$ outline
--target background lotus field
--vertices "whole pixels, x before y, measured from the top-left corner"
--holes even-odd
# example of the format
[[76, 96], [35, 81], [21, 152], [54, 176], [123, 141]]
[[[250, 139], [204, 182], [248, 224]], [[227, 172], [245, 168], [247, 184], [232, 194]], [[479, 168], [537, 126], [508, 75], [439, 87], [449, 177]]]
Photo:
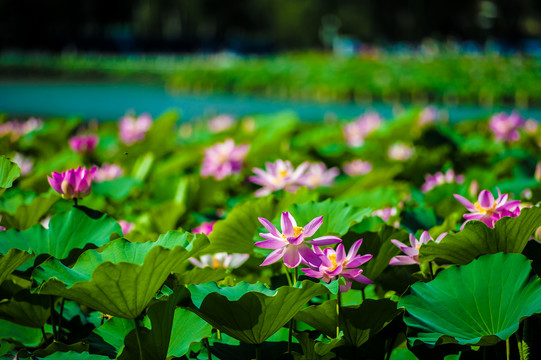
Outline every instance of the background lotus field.
[[518, 114], [494, 114], [493, 118], [448, 124], [435, 108], [410, 108], [386, 120], [370, 112], [357, 118], [308, 123], [289, 112], [235, 118], [223, 116], [182, 123], [178, 112], [170, 111], [154, 119], [144, 114], [130, 114], [118, 122], [84, 122], [74, 117], [20, 120], [1, 118], [0, 201], [0, 281], [0, 355], [6, 359], [289, 359], [537, 359], [541, 354], [537, 340], [541, 331], [541, 247], [540, 243], [541, 199], [540, 131], [536, 120], [520, 118]]

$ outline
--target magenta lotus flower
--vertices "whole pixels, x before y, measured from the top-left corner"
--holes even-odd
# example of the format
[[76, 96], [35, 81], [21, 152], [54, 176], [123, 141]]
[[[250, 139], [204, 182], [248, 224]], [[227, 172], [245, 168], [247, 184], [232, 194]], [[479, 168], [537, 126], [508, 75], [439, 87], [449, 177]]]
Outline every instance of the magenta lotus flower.
[[389, 207], [387, 208], [379, 209], [372, 212], [372, 216], [376, 216], [380, 217], [383, 221], [387, 221], [393, 216], [397, 215], [398, 211], [396, 207]]
[[114, 164], [110, 164], [104, 163], [101, 167], [97, 167], [97, 169], [93, 180], [96, 182], [100, 182], [109, 181], [113, 180], [124, 175], [123, 169], [118, 165]]
[[370, 162], [357, 159], [350, 162], [344, 165], [343, 169], [346, 174], [350, 176], [364, 175], [372, 171], [372, 165]]
[[117, 221], [121, 228], [122, 232], [124, 236], [125, 236], [131, 232], [135, 227], [135, 224], [131, 222], [129, 222], [125, 220], [119, 220]]
[[353, 280], [354, 281], [372, 285], [372, 281], [362, 274], [363, 269], [357, 268], [368, 261], [373, 257], [369, 254], [365, 255], [356, 255], [362, 243], [362, 238], [353, 244], [346, 255], [343, 244], [339, 244], [335, 250], [329, 247], [322, 250], [317, 246], [312, 247], [322, 262], [318, 267], [312, 266], [306, 269], [300, 269], [308, 276], [321, 279], [327, 283], [341, 276], [346, 280], [345, 285], [340, 285], [340, 292], [346, 292], [351, 288]]
[[152, 118], [150, 114], [144, 113], [137, 118], [128, 115], [121, 118], [119, 125], [119, 133], [120, 139], [124, 144], [129, 145], [144, 139], [146, 134], [152, 125]]
[[[420, 236], [419, 241], [412, 233], [409, 236], [411, 247], [406, 246], [401, 242], [395, 239], [392, 239], [391, 242], [398, 247], [402, 251], [407, 255], [401, 255], [393, 257], [390, 261], [390, 265], [403, 265], [420, 264], [418, 257], [420, 248], [422, 245], [434, 240], [426, 230]], [[448, 233], [443, 233], [434, 242], [439, 243]]]
[[215, 221], [211, 221], [209, 222], [203, 222], [198, 226], [192, 229], [192, 233], [202, 233], [208, 236], [209, 235], [210, 235], [213, 230], [214, 224], [217, 222]]
[[208, 125], [210, 131], [214, 133], [216, 133], [224, 131], [230, 128], [234, 125], [235, 121], [235, 120], [232, 115], [225, 114], [221, 114], [209, 120]]
[[514, 142], [519, 140], [520, 136], [518, 130], [524, 127], [525, 123], [524, 119], [516, 112], [512, 112], [509, 116], [505, 113], [500, 113], [493, 116], [490, 120], [488, 125], [490, 130], [498, 141], [510, 142]]
[[306, 226], [302, 227], [298, 226], [293, 216], [288, 212], [281, 213], [281, 226], [282, 232], [278, 231], [271, 222], [263, 218], [258, 218], [260, 222], [270, 233], [260, 233], [259, 235], [265, 239], [264, 241], [256, 242], [255, 245], [262, 248], [275, 250], [264, 260], [261, 266], [269, 265], [283, 258], [285, 266], [292, 268], [296, 267], [302, 262], [311, 265], [318, 266], [321, 261], [311, 248], [306, 244], [319, 245], [317, 246], [334, 244], [342, 241], [338, 237], [332, 236], [324, 236], [307, 241], [306, 239], [314, 235], [323, 222], [323, 216], [318, 217], [309, 222]]
[[475, 204], [473, 204], [465, 198], [455, 193], [454, 197], [464, 205], [471, 213], [467, 214], [463, 216], [467, 221], [462, 225], [462, 229], [466, 223], [471, 220], [480, 220], [488, 226], [493, 228], [497, 220], [505, 216], [514, 217], [518, 216], [520, 213], [520, 200], [508, 201], [508, 194], [501, 195], [499, 188], [498, 191], [498, 198], [495, 200], [493, 194], [487, 190], [483, 190], [479, 193], [478, 200]]
[[211, 147], [205, 150], [205, 155], [202, 166], [201, 173], [203, 177], [213, 176], [217, 180], [221, 180], [233, 174], [239, 173], [242, 169], [246, 155], [250, 146], [245, 144], [236, 146], [232, 139], [228, 139], [222, 143], [218, 143]]
[[425, 193], [429, 191], [438, 186], [442, 185], [446, 183], [453, 183], [455, 182], [461, 185], [464, 181], [464, 175], [455, 175], [454, 169], [449, 169], [444, 173], [438, 172], [433, 175], [429, 174], [425, 175], [425, 182], [421, 188], [422, 192]]
[[273, 163], [267, 162], [265, 170], [258, 168], [254, 168], [253, 172], [257, 175], [249, 177], [249, 181], [264, 186], [253, 194], [257, 197], [264, 196], [276, 191], [283, 189], [289, 192], [294, 192], [301, 186], [299, 181], [304, 174], [309, 164], [308, 162], [304, 162], [295, 169], [293, 167], [290, 161], [278, 159]]
[[85, 135], [79, 135], [69, 138], [69, 145], [72, 150], [77, 153], [83, 153], [87, 154], [93, 152], [97, 145], [99, 140], [98, 136], [94, 134], [89, 134]]
[[51, 177], [47, 177], [50, 186], [65, 199], [75, 199], [82, 198], [90, 194], [92, 181], [96, 171], [95, 167], [89, 170], [84, 167], [79, 167], [76, 169], [71, 169], [61, 173], [53, 172]]
[[15, 141], [22, 136], [30, 133], [41, 128], [44, 122], [40, 119], [34, 118], [32, 117], [27, 120], [22, 122], [15, 120], [9, 121], [0, 125], [0, 137], [6, 135], [10, 135], [11, 141]]
[[376, 113], [368, 113], [359, 117], [355, 120], [345, 125], [343, 129], [343, 133], [346, 140], [349, 146], [354, 147], [358, 147], [364, 144], [365, 138], [371, 133], [378, 129], [381, 125], [381, 117]]
[[198, 259], [192, 257], [188, 259], [194, 266], [201, 268], [210, 267], [213, 269], [234, 269], [239, 267], [247, 261], [249, 257], [249, 254], [229, 254], [222, 252], [211, 255], [210, 254], [202, 256]]
[[334, 180], [339, 174], [339, 170], [335, 167], [328, 169], [324, 163], [320, 162], [310, 164], [304, 175], [299, 178], [299, 182], [302, 186], [306, 186], [310, 189], [312, 189], [323, 186], [331, 186], [334, 184]]

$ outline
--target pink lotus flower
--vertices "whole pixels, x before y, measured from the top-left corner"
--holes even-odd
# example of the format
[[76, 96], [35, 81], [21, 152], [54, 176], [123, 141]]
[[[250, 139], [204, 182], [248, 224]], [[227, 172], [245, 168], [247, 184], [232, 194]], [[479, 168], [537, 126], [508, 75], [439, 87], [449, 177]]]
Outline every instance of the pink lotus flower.
[[209, 120], [208, 125], [209, 128], [211, 132], [216, 133], [224, 131], [230, 128], [234, 125], [235, 121], [235, 120], [231, 115], [225, 114], [221, 114]]
[[508, 202], [508, 194], [501, 195], [499, 188], [498, 191], [498, 198], [495, 200], [493, 194], [487, 190], [482, 190], [479, 195], [478, 200], [475, 204], [473, 204], [465, 198], [455, 193], [454, 197], [464, 205], [471, 213], [463, 216], [467, 221], [462, 225], [462, 229], [466, 223], [471, 220], [479, 220], [481, 221], [491, 228], [493, 228], [497, 220], [505, 216], [514, 217], [518, 216], [520, 213], [520, 201], [518, 200]]
[[372, 212], [372, 216], [376, 216], [380, 217], [383, 221], [387, 221], [393, 216], [397, 215], [398, 211], [396, 207], [389, 207], [387, 208], [379, 209]]
[[393, 160], [400, 161], [406, 161], [412, 157], [416, 150], [412, 147], [402, 143], [395, 143], [389, 147], [388, 153], [388, 157]]
[[124, 236], [125, 236], [131, 232], [135, 227], [135, 224], [131, 222], [129, 222], [125, 220], [119, 220], [117, 221], [121, 228], [122, 232]]
[[214, 224], [217, 222], [215, 221], [211, 221], [209, 222], [203, 222], [198, 226], [192, 229], [192, 233], [194, 234], [197, 233], [202, 233], [208, 236], [209, 235], [210, 235], [213, 230]]
[[433, 106], [429, 106], [425, 108], [422, 111], [419, 116], [418, 123], [421, 126], [434, 123], [438, 116], [438, 109]]
[[335, 167], [328, 169], [324, 163], [320, 162], [310, 164], [305, 174], [299, 179], [299, 183], [303, 186], [313, 189], [322, 186], [333, 186], [335, 177], [339, 175], [339, 170]]
[[250, 254], [228, 254], [224, 252], [211, 255], [204, 255], [197, 259], [192, 257], [188, 259], [194, 266], [201, 268], [210, 267], [214, 269], [234, 269], [239, 267], [248, 260]]
[[119, 166], [115, 164], [110, 164], [104, 163], [101, 167], [97, 167], [97, 169], [93, 180], [98, 183], [101, 182], [113, 180], [117, 178], [122, 176], [124, 173], [123, 169]]
[[363, 270], [356, 268], [371, 259], [373, 255], [356, 255], [362, 243], [362, 238], [354, 243], [346, 255], [343, 244], [339, 244], [335, 250], [329, 247], [322, 250], [317, 246], [312, 247], [322, 262], [318, 267], [312, 266], [306, 269], [301, 269], [307, 276], [319, 278], [328, 283], [338, 277], [342, 276], [346, 281], [345, 285], [340, 285], [340, 292], [346, 292], [351, 288], [353, 280], [367, 284], [372, 284], [371, 280], [361, 274]]
[[497, 141], [513, 142], [518, 141], [520, 137], [518, 130], [523, 127], [524, 127], [525, 123], [524, 119], [516, 112], [513, 112], [509, 115], [504, 113], [500, 113], [493, 116], [490, 120], [488, 125], [495, 137]]
[[368, 173], [372, 171], [372, 165], [371, 163], [367, 161], [358, 160], [354, 160], [344, 165], [343, 169], [346, 174], [350, 176], [363, 175]]
[[53, 172], [51, 177], [47, 177], [50, 186], [65, 199], [74, 199], [82, 198], [90, 194], [92, 181], [96, 171], [96, 167], [88, 170], [84, 167], [80, 167], [76, 169], [71, 169], [61, 173]]
[[[398, 248], [407, 255], [401, 255], [393, 257], [390, 261], [390, 265], [403, 265], [420, 264], [418, 257], [420, 248], [422, 245], [434, 240], [427, 231], [423, 231], [418, 241], [412, 233], [409, 236], [411, 247], [406, 246], [401, 242], [395, 239], [392, 239], [391, 242], [398, 247]], [[443, 233], [434, 242], [439, 243], [448, 233]]]
[[33, 166], [34, 163], [30, 157], [26, 157], [20, 153], [16, 153], [13, 158], [12, 161], [18, 165], [21, 171], [21, 175], [26, 175], [32, 172]]
[[352, 147], [358, 147], [364, 144], [365, 138], [371, 133], [378, 129], [381, 125], [381, 117], [376, 113], [366, 113], [355, 120], [345, 125], [343, 129], [343, 133], [347, 143]]
[[69, 145], [72, 150], [77, 153], [85, 153], [87, 154], [93, 152], [96, 147], [99, 140], [98, 136], [94, 134], [90, 134], [86, 135], [79, 135], [69, 138]]
[[213, 176], [216, 180], [221, 180], [233, 174], [239, 173], [242, 169], [246, 155], [249, 149], [249, 145], [238, 145], [237, 147], [232, 139], [228, 139], [222, 143], [218, 143], [211, 147], [206, 149], [201, 171], [201, 175], [204, 177]]
[[119, 125], [119, 135], [122, 142], [127, 145], [130, 145], [136, 142], [144, 139], [147, 132], [152, 125], [152, 119], [150, 114], [144, 113], [137, 118], [127, 115], [121, 118]]
[[318, 217], [309, 222], [305, 227], [298, 227], [292, 215], [288, 212], [281, 213], [281, 224], [282, 232], [278, 231], [271, 222], [263, 218], [258, 218], [260, 222], [270, 233], [260, 233], [259, 235], [265, 239], [264, 241], [256, 242], [255, 245], [265, 249], [275, 249], [264, 261], [261, 266], [269, 265], [279, 260], [283, 257], [284, 263], [287, 267], [293, 268], [298, 266], [302, 261], [308, 264], [317, 266], [322, 262], [319, 258], [307, 244], [318, 245], [329, 245], [337, 243], [341, 241], [338, 237], [332, 236], [325, 236], [307, 241], [305, 240], [314, 235], [323, 222], [323, 216]]
[[5, 135], [9, 135], [11, 137], [11, 141], [16, 141], [20, 137], [27, 134], [39, 129], [44, 125], [41, 119], [31, 117], [26, 121], [22, 122], [15, 120], [0, 124], [0, 137]]
[[295, 192], [300, 186], [299, 180], [303, 175], [309, 164], [308, 162], [304, 162], [295, 170], [290, 162], [279, 159], [273, 163], [267, 162], [265, 170], [258, 168], [254, 168], [253, 171], [257, 176], [250, 176], [249, 181], [264, 186], [253, 194], [257, 197], [264, 196], [281, 189], [284, 189], [289, 192]]
[[464, 181], [464, 175], [455, 175], [454, 169], [449, 169], [444, 173], [438, 172], [433, 175], [428, 174], [424, 176], [426, 180], [421, 189], [423, 193], [425, 193], [440, 185], [447, 183], [453, 183], [455, 182], [461, 185]]

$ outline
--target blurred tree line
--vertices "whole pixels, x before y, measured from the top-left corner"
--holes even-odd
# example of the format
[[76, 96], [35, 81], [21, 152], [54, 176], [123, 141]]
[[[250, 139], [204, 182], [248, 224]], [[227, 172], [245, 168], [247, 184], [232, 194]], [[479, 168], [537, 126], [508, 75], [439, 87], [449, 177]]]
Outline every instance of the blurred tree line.
[[418, 42], [428, 37], [443, 41], [449, 38], [483, 41], [490, 38], [513, 43], [521, 40], [541, 37], [541, 2], [537, 0], [466, 0], [444, 1], [418, 0], [343, 0], [334, 2], [326, 0], [246, 0], [227, 1], [209, 0], [141, 0], [137, 1], [119, 0], [49, 0], [45, 1], [23, 0], [0, 0], [0, 50], [91, 51], [128, 53], [133, 52], [185, 52], [231, 50], [246, 53], [263, 53], [289, 49], [321, 48], [327, 45], [330, 37], [340, 35], [371, 43], [402, 41]]

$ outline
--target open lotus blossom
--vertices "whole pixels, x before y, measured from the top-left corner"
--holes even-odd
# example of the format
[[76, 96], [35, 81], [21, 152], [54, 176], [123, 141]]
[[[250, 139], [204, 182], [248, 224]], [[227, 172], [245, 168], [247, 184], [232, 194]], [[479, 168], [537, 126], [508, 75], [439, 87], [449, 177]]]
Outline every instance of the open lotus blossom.
[[300, 269], [308, 276], [321, 279], [327, 283], [341, 276], [346, 280], [345, 285], [340, 285], [340, 292], [345, 292], [350, 289], [353, 281], [355, 281], [367, 284], [372, 284], [372, 281], [362, 274], [363, 269], [357, 268], [372, 258], [372, 254], [362, 255], [356, 255], [362, 243], [362, 238], [353, 244], [346, 255], [343, 244], [339, 244], [335, 250], [329, 247], [322, 250], [317, 246], [313, 247], [315, 252], [321, 260], [321, 264], [318, 267], [312, 266], [306, 269]]
[[234, 269], [239, 267], [247, 261], [249, 257], [249, 254], [228, 254], [224, 252], [219, 253], [204, 255], [197, 259], [192, 257], [188, 259], [193, 265], [200, 268], [209, 267], [216, 269]]
[[213, 231], [214, 223], [215, 225], [216, 221], [211, 221], [209, 222], [203, 222], [198, 226], [192, 229], [192, 233], [202, 233], [208, 236]]
[[498, 191], [498, 197], [496, 200], [489, 190], [482, 190], [479, 194], [478, 201], [473, 204], [465, 198], [455, 193], [454, 197], [464, 205], [470, 212], [470, 213], [463, 216], [467, 221], [461, 226], [463, 227], [469, 220], [480, 220], [488, 226], [492, 228], [494, 227], [496, 221], [505, 216], [514, 217], [518, 216], [520, 213], [520, 200], [508, 201], [508, 194], [501, 195], [499, 188]]
[[343, 169], [346, 174], [350, 176], [364, 175], [372, 171], [372, 165], [370, 162], [357, 159], [352, 161], [348, 163], [343, 166]]
[[110, 164], [104, 163], [101, 167], [97, 167], [97, 169], [93, 180], [96, 182], [101, 182], [113, 180], [124, 175], [123, 169], [118, 165], [114, 164]]
[[426, 230], [420, 236], [419, 241], [412, 233], [409, 236], [411, 247], [405, 245], [401, 242], [395, 239], [392, 239], [391, 242], [398, 247], [398, 248], [407, 255], [401, 255], [393, 257], [390, 261], [390, 265], [403, 265], [420, 264], [419, 259], [418, 259], [420, 247], [430, 241], [434, 241], [438, 243], [448, 234], [443, 232], [435, 241]]
[[12, 161], [18, 165], [21, 171], [21, 175], [26, 175], [32, 172], [33, 167], [34, 163], [32, 159], [23, 155], [20, 153], [16, 153], [13, 157]]
[[264, 187], [258, 190], [253, 194], [257, 197], [264, 196], [278, 190], [283, 189], [289, 192], [295, 192], [300, 186], [299, 180], [304, 174], [309, 164], [308, 162], [304, 162], [295, 169], [294, 169], [289, 160], [284, 161], [279, 159], [273, 163], [267, 162], [265, 166], [265, 170], [258, 168], [253, 168], [253, 172], [257, 175], [249, 177], [249, 180]]
[[512, 112], [509, 116], [505, 113], [499, 113], [493, 116], [490, 120], [488, 125], [490, 130], [498, 141], [513, 142], [518, 141], [520, 137], [518, 130], [524, 127], [526, 121], [516, 112]]
[[94, 134], [86, 134], [84, 135], [80, 135], [74, 136], [69, 139], [69, 145], [72, 150], [77, 153], [89, 153], [93, 152], [97, 145], [99, 140], [98, 136]]
[[288, 212], [281, 213], [281, 233], [269, 220], [262, 218], [258, 218], [260, 222], [270, 233], [260, 233], [259, 235], [265, 239], [264, 241], [256, 242], [255, 245], [265, 249], [274, 249], [263, 262], [261, 266], [269, 265], [283, 258], [284, 264], [288, 267], [293, 268], [298, 266], [302, 262], [311, 265], [319, 266], [321, 260], [307, 244], [317, 245], [318, 246], [335, 244], [342, 241], [340, 238], [333, 236], [324, 236], [307, 241], [306, 239], [314, 235], [323, 222], [323, 216], [318, 217], [309, 222], [306, 226], [302, 227], [298, 226], [293, 216]]
[[224, 131], [230, 128], [234, 125], [235, 121], [235, 119], [230, 115], [226, 114], [223, 114], [216, 116], [209, 120], [208, 125], [209, 130], [214, 133], [216, 133]]
[[365, 139], [368, 135], [376, 130], [380, 127], [382, 122], [379, 114], [375, 113], [367, 113], [352, 121], [345, 125], [343, 129], [343, 133], [346, 140], [349, 146], [354, 147], [358, 147], [364, 144]]
[[438, 172], [433, 175], [429, 174], [425, 175], [425, 182], [421, 188], [422, 192], [425, 193], [440, 185], [447, 183], [453, 183], [455, 182], [461, 185], [464, 181], [464, 175], [455, 175], [454, 169], [449, 169], [444, 173]]
[[119, 133], [120, 139], [124, 144], [129, 145], [144, 139], [147, 132], [152, 125], [152, 119], [151, 115], [147, 113], [143, 113], [137, 118], [127, 115], [122, 118], [119, 123]]
[[122, 232], [124, 236], [128, 234], [135, 228], [135, 224], [131, 222], [129, 222], [125, 220], [118, 220], [118, 223], [121, 227]]
[[308, 187], [309, 189], [313, 189], [322, 186], [332, 186], [335, 178], [339, 175], [339, 170], [335, 167], [328, 169], [324, 163], [320, 162], [310, 164], [304, 175], [299, 179], [299, 183], [304, 186]]
[[232, 139], [228, 139], [222, 143], [218, 143], [211, 147], [206, 149], [201, 171], [201, 175], [204, 177], [212, 176], [216, 179], [221, 180], [233, 174], [239, 173], [242, 169], [246, 155], [249, 149], [249, 145], [245, 144], [236, 146]]
[[411, 158], [414, 154], [415, 153], [415, 149], [411, 146], [401, 143], [396, 143], [392, 145], [391, 145], [388, 150], [388, 157], [393, 160], [400, 161], [406, 161]]
[[76, 169], [71, 169], [61, 173], [53, 172], [50, 177], [47, 177], [48, 181], [51, 186], [57, 193], [61, 194], [64, 199], [82, 198], [90, 194], [92, 181], [96, 171], [95, 167], [89, 170], [84, 167], [79, 167]]

